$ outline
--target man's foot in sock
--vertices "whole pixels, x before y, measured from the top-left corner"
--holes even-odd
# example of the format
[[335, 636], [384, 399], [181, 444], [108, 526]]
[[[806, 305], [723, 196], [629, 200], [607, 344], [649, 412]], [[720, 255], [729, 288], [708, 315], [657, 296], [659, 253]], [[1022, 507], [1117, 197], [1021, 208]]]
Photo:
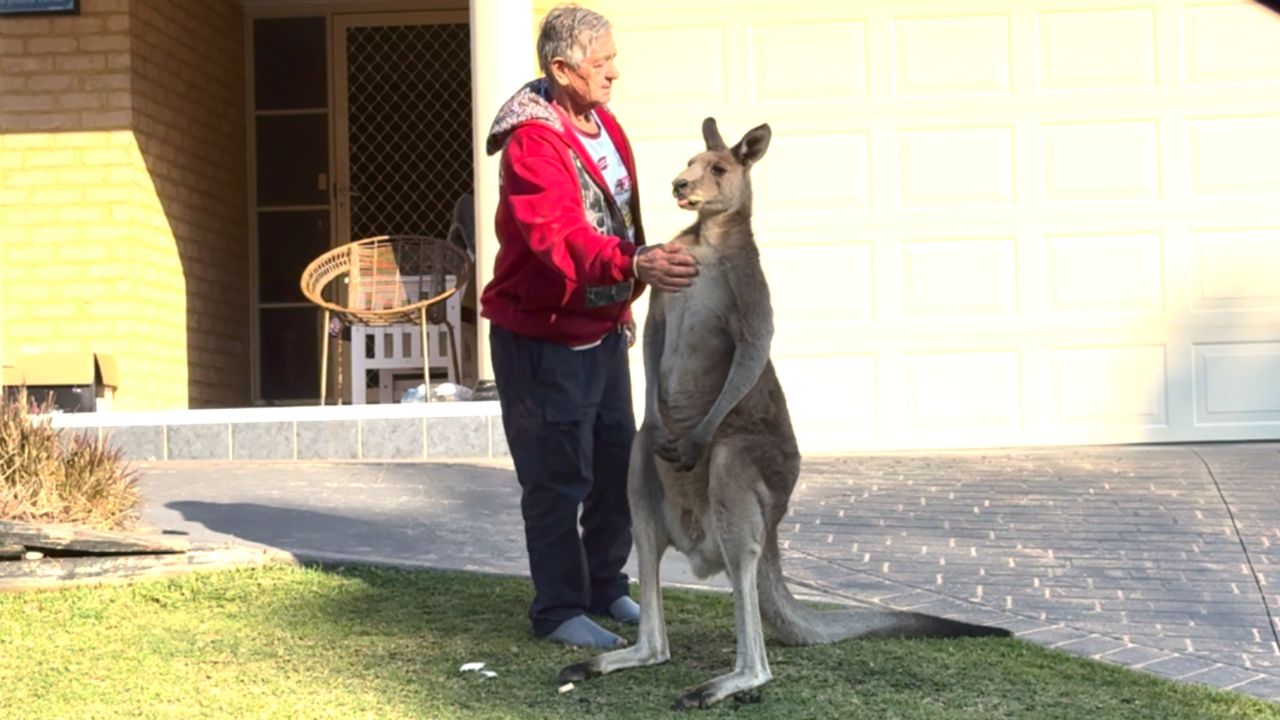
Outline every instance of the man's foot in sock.
[[614, 620], [629, 624], [638, 624], [640, 615], [640, 608], [638, 604], [628, 596], [621, 596], [612, 603], [609, 609], [609, 614]]
[[571, 646], [588, 648], [615, 649], [624, 647], [628, 644], [625, 639], [601, 627], [585, 616], [579, 615], [564, 622], [545, 638], [549, 640]]

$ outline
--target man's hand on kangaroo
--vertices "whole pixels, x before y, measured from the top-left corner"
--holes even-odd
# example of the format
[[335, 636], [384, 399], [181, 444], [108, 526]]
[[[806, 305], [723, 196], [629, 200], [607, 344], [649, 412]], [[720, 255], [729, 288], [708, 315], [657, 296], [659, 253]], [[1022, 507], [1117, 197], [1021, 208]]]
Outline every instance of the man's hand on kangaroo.
[[690, 286], [698, 273], [697, 261], [680, 243], [672, 241], [665, 244], [642, 249], [636, 259], [636, 275], [643, 282], [665, 292], [675, 293]]

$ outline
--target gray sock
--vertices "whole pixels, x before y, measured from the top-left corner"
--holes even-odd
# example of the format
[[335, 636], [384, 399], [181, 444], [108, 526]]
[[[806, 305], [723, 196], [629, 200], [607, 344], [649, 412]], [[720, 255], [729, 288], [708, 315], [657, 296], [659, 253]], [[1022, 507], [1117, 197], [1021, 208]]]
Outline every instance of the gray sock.
[[618, 621], [630, 624], [639, 624], [640, 608], [638, 604], [628, 596], [621, 596], [610, 605], [609, 612], [610, 616], [614, 619]]
[[609, 649], [625, 647], [627, 643], [625, 639], [610, 632], [583, 615], [579, 615], [564, 622], [546, 638], [551, 641], [578, 647]]

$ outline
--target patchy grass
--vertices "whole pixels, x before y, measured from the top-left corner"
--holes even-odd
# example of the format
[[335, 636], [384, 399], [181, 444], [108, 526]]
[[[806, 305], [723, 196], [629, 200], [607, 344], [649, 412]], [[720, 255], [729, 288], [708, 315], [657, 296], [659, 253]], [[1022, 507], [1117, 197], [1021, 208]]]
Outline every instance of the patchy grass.
[[44, 414], [28, 414], [24, 401], [0, 393], [0, 520], [54, 523], [73, 523], [108, 529], [126, 528], [136, 519], [139, 502], [136, 470], [123, 461], [120, 450], [99, 439], [52, 428], [48, 421], [49, 404], [43, 407]]
[[[652, 718], [672, 715], [668, 708], [679, 691], [721, 673], [732, 664], [732, 603], [723, 594], [668, 590], [665, 598], [674, 659], [664, 666], [623, 672], [579, 684], [571, 693], [557, 693], [557, 670], [587, 653], [530, 639], [525, 613], [530, 591], [527, 581], [456, 573], [406, 572], [367, 568], [321, 570], [277, 567], [192, 576], [131, 586], [0, 596], [0, 716], [37, 718]], [[947, 641], [863, 641], [818, 648], [769, 647], [774, 678], [759, 703], [739, 706], [727, 701], [698, 717], [773, 718], [951, 718], [1086, 719], [1280, 718], [1280, 707], [1249, 698], [1142, 675], [1011, 640], [972, 639]], [[458, 669], [468, 661], [483, 661], [499, 675], [490, 681]], [[634, 629], [609, 625], [634, 640]]]

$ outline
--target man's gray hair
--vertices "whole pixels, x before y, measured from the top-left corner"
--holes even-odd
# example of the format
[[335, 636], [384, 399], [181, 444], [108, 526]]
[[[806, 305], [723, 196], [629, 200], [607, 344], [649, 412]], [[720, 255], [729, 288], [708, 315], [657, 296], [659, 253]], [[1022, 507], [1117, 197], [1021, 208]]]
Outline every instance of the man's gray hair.
[[577, 68], [584, 60], [591, 47], [599, 36], [610, 29], [610, 23], [605, 17], [591, 10], [572, 4], [555, 6], [544, 18], [541, 24], [537, 45], [538, 58], [542, 71], [547, 77], [551, 77], [551, 63], [556, 58], [563, 58], [571, 68]]

